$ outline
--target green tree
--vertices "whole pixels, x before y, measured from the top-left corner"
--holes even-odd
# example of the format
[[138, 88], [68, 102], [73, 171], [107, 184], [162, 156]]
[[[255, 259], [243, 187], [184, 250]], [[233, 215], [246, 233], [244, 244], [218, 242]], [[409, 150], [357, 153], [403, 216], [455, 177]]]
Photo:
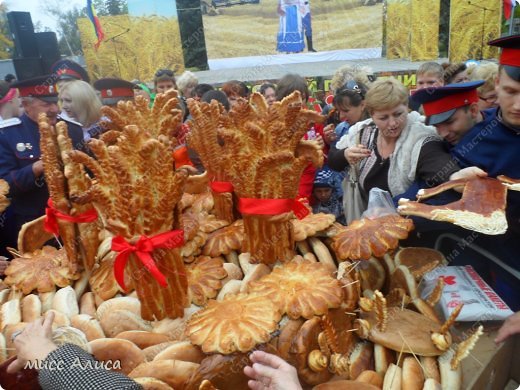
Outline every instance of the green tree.
[[64, 12], [60, 3], [55, 2], [53, 3], [47, 3], [45, 7], [45, 12], [51, 16], [58, 20], [57, 31], [59, 37], [58, 41], [60, 52], [66, 55], [83, 55], [79, 30], [77, 26], [77, 18], [86, 17], [86, 12], [85, 8], [74, 7], [73, 9]]
[[8, 59], [12, 57], [13, 50], [14, 44], [10, 38], [10, 33], [8, 24], [7, 19], [7, 7], [5, 3], [0, 3], [0, 59]]
[[98, 16], [103, 16], [128, 14], [128, 7], [127, 0], [93, 0], [93, 5], [96, 12]]

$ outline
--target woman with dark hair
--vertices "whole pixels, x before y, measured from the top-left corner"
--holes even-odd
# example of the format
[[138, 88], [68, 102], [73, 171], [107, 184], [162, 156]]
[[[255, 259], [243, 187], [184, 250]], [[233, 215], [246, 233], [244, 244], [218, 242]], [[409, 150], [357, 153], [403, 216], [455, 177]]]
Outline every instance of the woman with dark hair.
[[232, 80], [223, 84], [221, 89], [226, 95], [229, 101], [231, 108], [235, 105], [239, 98], [247, 98], [249, 93], [247, 86], [243, 83], [237, 80]]
[[445, 85], [448, 84], [453, 84], [467, 82], [471, 80], [468, 75], [468, 71], [467, 67], [465, 63], [443, 63], [442, 66], [444, 69], [444, 81]]
[[276, 87], [274, 84], [268, 83], [264, 83], [260, 88], [259, 92], [263, 95], [269, 105], [272, 105], [276, 100]]

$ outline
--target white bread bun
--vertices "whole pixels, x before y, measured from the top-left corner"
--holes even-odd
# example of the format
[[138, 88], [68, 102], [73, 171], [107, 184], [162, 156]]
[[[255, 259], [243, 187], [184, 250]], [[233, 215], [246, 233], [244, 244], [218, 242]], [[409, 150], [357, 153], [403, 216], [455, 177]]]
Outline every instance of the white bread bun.
[[171, 341], [170, 342], [166, 342], [148, 347], [148, 348], [143, 349], [144, 357], [145, 355], [145, 361], [150, 361], [154, 360], [155, 356], [167, 348], [175, 343], [175, 342]]
[[442, 389], [451, 390], [458, 390], [462, 388], [462, 367], [459, 363], [457, 370], [452, 370], [451, 365], [451, 361], [454, 355], [454, 349], [450, 349], [438, 358]]
[[143, 390], [174, 390], [173, 388], [164, 382], [158, 379], [151, 377], [143, 377], [139, 378], [134, 378], [134, 380], [142, 386]]
[[52, 305], [55, 293], [55, 291], [50, 291], [52, 292], [40, 293], [37, 295], [39, 296], [42, 306], [42, 314], [45, 314], [48, 310], [52, 309]]
[[15, 300], [10, 300], [3, 304], [0, 309], [0, 329], [4, 329], [7, 325], [11, 325], [15, 324], [20, 323], [22, 318], [21, 315], [20, 299], [13, 299]]
[[201, 310], [201, 308], [193, 304], [189, 307], [184, 309], [184, 316], [181, 318], [177, 318], [173, 320], [167, 318], [160, 321], [156, 321], [152, 322], [153, 330], [151, 330], [155, 333], [159, 333], [167, 335], [170, 340], [174, 341], [178, 341], [187, 340], [188, 338], [186, 334], [186, 326], [188, 321], [195, 312]]
[[105, 313], [111, 313], [117, 310], [124, 310], [129, 311], [140, 317], [141, 315], [141, 305], [140, 301], [136, 298], [130, 297], [120, 297], [116, 298], [113, 298], [103, 302], [98, 306], [96, 312], [98, 320], [102, 320]]
[[58, 290], [54, 296], [53, 301], [52, 308], [66, 315], [70, 318], [75, 315], [79, 314], [79, 307], [77, 297], [75, 292], [73, 288], [69, 286]]
[[81, 295], [79, 309], [80, 307], [80, 314], [83, 314], [88, 315], [95, 318], [97, 317], [96, 311], [95, 296], [93, 292], [86, 292], [82, 296]]
[[244, 252], [239, 254], [238, 257], [238, 261], [244, 275], [245, 275], [250, 272], [251, 268], [255, 265], [250, 262], [251, 258], [251, 257], [250, 253], [246, 252]]
[[424, 383], [424, 375], [421, 366], [414, 356], [409, 356], [404, 359], [402, 369], [402, 390], [422, 390]]
[[7, 361], [7, 349], [6, 340], [3, 334], [1, 332], [0, 335], [0, 363], [3, 363], [6, 359]]
[[122, 372], [127, 375], [129, 373], [138, 366], [143, 363], [145, 359], [144, 354], [137, 346], [128, 340], [103, 338], [105, 339], [99, 339], [89, 342], [92, 353], [97, 360], [102, 361], [112, 361], [112, 363], [119, 361], [121, 369], [115, 369], [114, 371]]
[[356, 379], [356, 381], [365, 383], [373, 385], [380, 389], [382, 388], [383, 384], [383, 377], [379, 374], [376, 372], [372, 370], [366, 370], [361, 373]]
[[423, 389], [421, 390], [442, 390], [442, 387], [440, 383], [435, 380], [431, 378], [428, 378], [424, 383]]
[[373, 343], [361, 341], [356, 344], [353, 349], [349, 357], [349, 365], [350, 377], [353, 381], [365, 370], [370, 370], [374, 368], [373, 357]]
[[104, 302], [106, 301], [98, 295], [94, 293], [95, 300], [95, 304], [97, 308]]
[[256, 281], [262, 278], [262, 277], [271, 273], [271, 269], [267, 265], [260, 263], [262, 264], [256, 264], [252, 265], [248, 272], [245, 275], [241, 283], [240, 292], [243, 292], [247, 293], [249, 288], [249, 283]]
[[421, 365], [422, 365], [424, 371], [424, 375], [426, 379], [430, 378], [434, 380], [436, 382], [440, 384], [441, 381], [439, 367], [438, 362], [436, 357], [430, 357], [420, 356]]
[[396, 362], [395, 352], [379, 344], [374, 344], [374, 353], [375, 371], [383, 377], [384, 377], [389, 365]]
[[310, 237], [307, 239], [312, 249], [313, 253], [320, 263], [326, 264], [333, 272], [337, 271], [337, 265], [332, 257], [330, 252], [326, 245], [317, 237]]
[[104, 332], [98, 320], [94, 318], [87, 314], [79, 314], [72, 317], [71, 320], [71, 326], [80, 330], [84, 333], [88, 341], [91, 341], [102, 338], [106, 338]]
[[310, 252], [303, 255], [303, 259], [309, 261], [314, 262], [318, 262], [318, 260], [314, 254]]
[[7, 291], [9, 291], [9, 295], [8, 296], [7, 301], [16, 299], [20, 300], [22, 299], [24, 295], [22, 291], [20, 290], [15, 289], [11, 289]]
[[8, 301], [8, 298], [10, 293], [10, 289], [5, 289], [0, 291], [0, 305], [1, 305]]
[[107, 337], [113, 337], [122, 332], [130, 330], [152, 331], [152, 328], [149, 322], [144, 320], [136, 314], [127, 310], [115, 310], [103, 314], [100, 320], [101, 325]]
[[149, 347], [155, 345], [170, 341], [169, 337], [166, 335], [158, 333], [154, 333], [150, 331], [131, 330], [129, 331], [125, 331], [118, 334], [115, 337], [119, 339], [125, 339], [130, 341], [137, 345], [140, 349], [144, 349]]
[[26, 323], [32, 322], [38, 318], [42, 316], [42, 305], [39, 297], [34, 294], [30, 294], [23, 298], [21, 303], [22, 317], [23, 322], [28, 322]]
[[79, 301], [82, 296], [85, 292], [87, 288], [89, 281], [90, 273], [91, 272], [83, 271], [81, 275], [80, 279], [76, 280], [74, 284], [74, 290], [76, 294], [77, 301]]
[[201, 362], [206, 356], [199, 347], [195, 346], [188, 341], [180, 341], [182, 342], [177, 342], [158, 353], [153, 360], [180, 360], [200, 364]]
[[64, 326], [53, 330], [52, 337], [53, 342], [58, 346], [63, 345], [67, 343], [73, 344], [78, 346], [84, 350], [90, 353], [90, 349], [86, 335], [82, 331], [71, 326]]
[[240, 267], [232, 263], [224, 263], [223, 266], [226, 271], [228, 276], [225, 278], [221, 280], [222, 285], [225, 285], [228, 281], [233, 280], [241, 280], [243, 277], [243, 273]]
[[336, 380], [332, 379], [331, 381], [317, 385], [312, 388], [314, 390], [379, 390], [379, 388], [371, 384], [366, 383], [357, 381], [349, 380]]
[[128, 375], [130, 378], [143, 377], [150, 377], [152, 376], [170, 385], [175, 389], [182, 389], [184, 385], [187, 381], [200, 365], [199, 364], [177, 360], [153, 360], [155, 361], [143, 363], [138, 366]]
[[[280, 332], [277, 343], [276, 347], [279, 353], [279, 356], [286, 361], [289, 357], [289, 353], [293, 340], [305, 321], [301, 318], [294, 320], [284, 316], [280, 322]], [[282, 324], [285, 319], [285, 323], [282, 325]]]
[[392, 363], [388, 368], [384, 379], [383, 386], [383, 390], [401, 390], [402, 378], [402, 369], [398, 366]]
[[59, 311], [53, 310], [55, 309], [51, 309], [47, 311], [49, 312], [53, 312], [54, 314], [53, 329], [64, 326], [69, 326], [71, 325], [70, 318], [65, 314]]
[[217, 301], [221, 301], [229, 294], [238, 294], [242, 288], [243, 282], [242, 280], [230, 280], [224, 285], [223, 286], [219, 292], [216, 298]]

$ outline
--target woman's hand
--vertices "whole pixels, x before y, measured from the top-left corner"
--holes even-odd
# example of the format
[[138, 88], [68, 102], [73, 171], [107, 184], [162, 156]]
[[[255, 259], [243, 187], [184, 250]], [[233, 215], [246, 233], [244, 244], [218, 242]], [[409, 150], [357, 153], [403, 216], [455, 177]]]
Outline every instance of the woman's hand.
[[500, 343], [506, 340], [508, 337], [518, 333], [520, 333], [520, 312], [517, 312], [506, 319], [502, 326], [499, 330], [496, 338], [495, 339], [495, 343]]
[[345, 157], [349, 164], [350, 165], [355, 165], [361, 160], [370, 156], [371, 155], [371, 151], [365, 146], [361, 144], [358, 144], [360, 145], [350, 147], [345, 149], [344, 153]]
[[329, 145], [335, 141], [336, 141], [336, 134], [334, 130], [334, 128], [335, 128], [333, 124], [330, 124], [326, 126], [323, 131], [324, 133], [324, 139], [325, 143]]
[[323, 149], [325, 147], [325, 143], [321, 135], [320, 134], [316, 134], [316, 136], [315, 140], [318, 144], [321, 149]]
[[249, 388], [255, 390], [265, 389], [276, 390], [301, 390], [302, 388], [299, 382], [296, 369], [279, 357], [262, 351], [255, 351], [250, 355], [250, 359], [253, 364], [244, 368], [244, 373], [252, 379], [248, 381]]
[[465, 168], [458, 171], [454, 173], [450, 176], [449, 180], [470, 179], [480, 177], [487, 177], [487, 173], [478, 167], [473, 166], [471, 167]]
[[24, 328], [23, 332], [16, 336], [14, 340], [14, 344], [16, 348], [17, 355], [17, 359], [12, 362], [7, 369], [7, 373], [15, 373], [24, 368], [27, 363], [30, 362], [41, 364], [50, 353], [58, 348], [52, 340], [52, 323], [54, 319], [54, 313], [49, 311], [44, 318], [40, 318], [29, 324]]

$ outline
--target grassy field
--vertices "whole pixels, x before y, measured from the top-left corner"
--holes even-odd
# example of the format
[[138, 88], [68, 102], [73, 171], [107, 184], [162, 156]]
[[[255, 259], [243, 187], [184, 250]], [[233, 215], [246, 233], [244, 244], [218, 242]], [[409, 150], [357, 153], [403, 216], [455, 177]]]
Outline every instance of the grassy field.
[[[279, 26], [279, 19], [277, 9], [278, 0], [261, 0], [259, 4], [246, 4], [223, 8], [219, 8], [219, 15], [213, 16], [204, 15], [203, 19], [208, 59], [276, 54], [276, 38]], [[360, 6], [361, 0], [311, 0], [311, 10], [314, 46], [317, 50], [321, 51], [356, 48], [377, 47], [382, 46], [382, 3], [372, 6]]]

